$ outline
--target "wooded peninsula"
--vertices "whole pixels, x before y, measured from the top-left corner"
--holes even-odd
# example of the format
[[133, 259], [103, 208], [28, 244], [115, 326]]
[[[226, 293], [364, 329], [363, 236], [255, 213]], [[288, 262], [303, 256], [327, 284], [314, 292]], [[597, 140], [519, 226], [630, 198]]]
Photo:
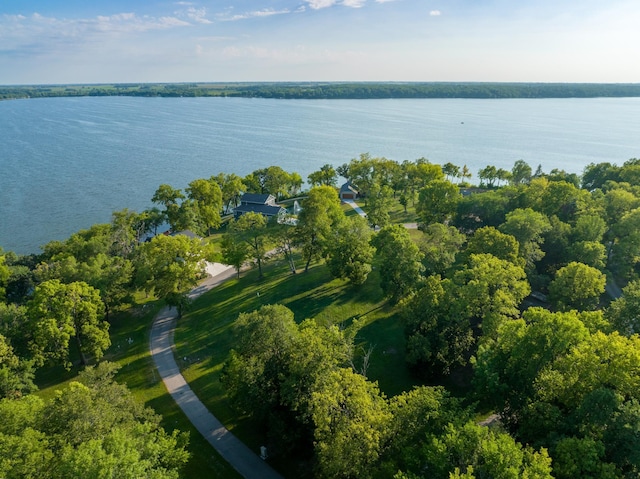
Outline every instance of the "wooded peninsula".
[[[175, 356], [182, 374], [206, 407], [254, 451], [267, 447], [269, 463], [286, 478], [459, 479], [489, 478], [632, 479], [640, 474], [640, 159], [588, 165], [580, 175], [557, 169], [545, 172], [517, 159], [510, 171], [490, 165], [478, 171], [479, 184], [472, 185], [466, 165], [434, 164], [424, 158], [401, 162], [363, 154], [339, 166], [327, 164], [307, 177], [308, 190], [299, 174], [272, 165], [243, 176], [223, 173], [191, 181], [185, 190], [159, 184], [148, 211], [114, 211], [111, 221], [44, 245], [42, 254], [21, 256], [0, 250], [0, 477], [71, 477], [238, 478], [237, 473], [216, 454], [182, 414], [158, 377], [149, 353], [149, 329], [161, 307], [174, 306], [179, 318], [175, 332]], [[194, 300], [188, 295], [204, 277], [206, 261], [236, 268], [232, 278]]]
[[146, 83], [55, 85], [0, 85], [0, 99], [94, 96], [186, 97], [234, 97], [290, 99], [330, 99], [457, 98], [490, 99], [521, 98], [584, 98], [607, 97], [640, 97], [640, 84], [547, 83], [500, 83], [468, 82], [297, 82], [248, 83]]

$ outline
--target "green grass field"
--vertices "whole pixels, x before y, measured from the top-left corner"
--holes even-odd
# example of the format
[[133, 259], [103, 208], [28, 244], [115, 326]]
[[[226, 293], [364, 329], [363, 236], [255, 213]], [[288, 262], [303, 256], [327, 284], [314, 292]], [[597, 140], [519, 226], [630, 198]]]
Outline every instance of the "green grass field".
[[316, 264], [306, 273], [291, 274], [285, 262], [277, 260], [266, 266], [264, 280], [258, 280], [257, 271], [248, 271], [239, 279], [231, 279], [196, 300], [191, 311], [180, 320], [175, 333], [176, 355], [184, 376], [192, 388], [209, 409], [235, 434], [256, 451], [264, 442], [264, 434], [248, 417], [239, 417], [227, 400], [224, 388], [220, 381], [223, 365], [235, 341], [232, 324], [240, 313], [252, 311], [266, 304], [282, 304], [293, 310], [297, 322], [309, 318], [332, 324], [348, 324], [355, 318], [367, 324], [356, 336], [356, 341], [363, 350], [373, 345], [368, 377], [379, 381], [380, 388], [388, 395], [393, 395], [412, 387], [415, 383], [405, 364], [403, 330], [395, 310], [388, 306], [379, 287], [379, 279], [375, 270], [364, 285], [355, 288], [347, 281], [333, 279], [324, 264]]

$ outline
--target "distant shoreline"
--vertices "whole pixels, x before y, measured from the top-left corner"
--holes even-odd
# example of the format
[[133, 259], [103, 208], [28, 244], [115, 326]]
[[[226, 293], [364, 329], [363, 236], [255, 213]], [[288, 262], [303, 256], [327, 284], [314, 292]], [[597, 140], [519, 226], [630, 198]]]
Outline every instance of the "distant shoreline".
[[225, 97], [294, 99], [483, 99], [601, 98], [640, 97], [640, 83], [513, 83], [469, 82], [290, 82], [246, 83], [124, 83], [45, 85], [0, 85], [0, 100], [57, 97], [113, 96], [162, 97]]

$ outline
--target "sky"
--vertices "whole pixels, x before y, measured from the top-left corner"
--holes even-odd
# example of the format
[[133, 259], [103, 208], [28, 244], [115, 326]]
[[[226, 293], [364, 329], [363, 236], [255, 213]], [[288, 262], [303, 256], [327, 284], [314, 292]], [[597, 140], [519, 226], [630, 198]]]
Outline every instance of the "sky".
[[640, 2], [636, 0], [210, 0], [179, 1], [161, 0], [5, 0], [0, 3], [0, 85], [80, 83], [283, 81], [448, 81], [640, 83]]

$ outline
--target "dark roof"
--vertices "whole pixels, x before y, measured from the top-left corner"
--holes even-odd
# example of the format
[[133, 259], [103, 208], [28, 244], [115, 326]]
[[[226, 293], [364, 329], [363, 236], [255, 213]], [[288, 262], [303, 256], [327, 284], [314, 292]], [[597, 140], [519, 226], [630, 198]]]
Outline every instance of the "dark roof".
[[244, 193], [241, 198], [241, 203], [244, 203], [260, 205], [264, 205], [268, 203], [271, 196], [273, 195], [267, 194], [262, 194]]
[[234, 209], [234, 214], [238, 215], [250, 212], [254, 212], [262, 214], [266, 216], [275, 216], [285, 209], [280, 206], [274, 206], [262, 204], [242, 204]]
[[348, 181], [342, 185], [340, 189], [340, 193], [348, 192], [352, 192], [357, 193], [357, 191], [353, 185], [350, 181]]

